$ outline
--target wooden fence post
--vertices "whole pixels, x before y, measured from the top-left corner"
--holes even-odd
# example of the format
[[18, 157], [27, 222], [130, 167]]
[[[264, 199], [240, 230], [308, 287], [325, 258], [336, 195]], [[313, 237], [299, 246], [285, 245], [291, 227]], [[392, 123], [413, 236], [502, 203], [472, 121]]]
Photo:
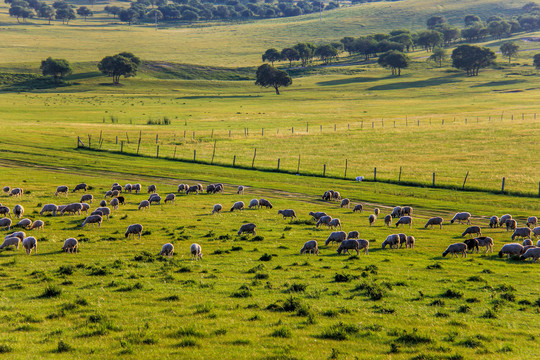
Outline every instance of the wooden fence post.
[[306, 133], [309, 133], [309, 123], [306, 123]]
[[505, 180], [505, 176], [504, 178], [503, 176], [502, 181], [501, 193], [504, 193]]
[[465, 186], [469, 173], [469, 171], [467, 171], [466, 176], [465, 176], [462, 188], [463, 191], [465, 187]]
[[399, 182], [401, 181], [402, 167], [400, 167], [398, 179], [398, 183]]
[[173, 157], [174, 160], [176, 155], [177, 146], [175, 145]]
[[301, 156], [299, 153], [298, 163], [297, 170], [297, 174], [299, 174], [300, 162], [300, 156]]
[[433, 172], [433, 177], [432, 186], [435, 187], [435, 178], [436, 174], [437, 173]]
[[279, 171], [280, 167], [280, 158], [278, 158], [277, 163], [277, 171]]
[[130, 143], [128, 133], [126, 132], [127, 145], [128, 144]]
[[193, 131], [193, 137], [192, 137], [194, 141], [195, 137], [195, 131]]
[[184, 140], [186, 137], [186, 130], [184, 130]]
[[334, 124], [334, 131], [336, 131], [336, 124]]
[[419, 128], [419, 118], [417, 121], [417, 125]]
[[254, 150], [253, 160], [252, 158], [252, 164], [251, 168], [253, 169], [254, 167], [254, 163], [256, 156], [256, 147]]
[[372, 120], [372, 128], [374, 128], [374, 122]]
[[375, 166], [374, 171], [374, 183], [376, 180], [376, 176], [377, 170]]
[[156, 134], [156, 144], [158, 144], [158, 134]]
[[98, 142], [99, 145], [102, 141], [102, 129], [100, 132], [100, 136]]
[[157, 145], [156, 159], [157, 158], [159, 157], [159, 145]]
[[363, 129], [363, 119], [361, 122], [361, 129]]
[[196, 150], [194, 150], [193, 161], [194, 163], [196, 160]]
[[231, 136], [231, 130], [229, 128], [229, 139]]
[[81, 137], [77, 136], [77, 148], [81, 147], [80, 146], [80, 138]]
[[326, 168], [326, 164], [323, 164], [323, 177], [325, 177]]
[[118, 144], [118, 136], [116, 136], [116, 144]]
[[123, 153], [123, 146], [124, 142], [122, 139], [121, 144], [121, 153]]
[[322, 125], [320, 125], [320, 131], [322, 134]]
[[347, 158], [345, 161], [345, 165], [344, 178], [348, 177], [347, 176], [348, 160]]
[[235, 167], [236, 155], [234, 155], [233, 160], [233, 165], [231, 166]]
[[396, 127], [396, 123], [397, 122], [393, 121], [394, 129]]
[[88, 148], [91, 148], [91, 135], [88, 135], [88, 145], [89, 143]]
[[213, 164], [215, 154], [216, 146], [216, 142], [217, 142], [215, 139], [214, 144], [212, 156], [211, 164]]
[[264, 136], [264, 128], [262, 128], [261, 132], [261, 136]]
[[292, 127], [292, 134], [294, 134], [294, 127]]
[[137, 149], [137, 156], [139, 154], [139, 150], [141, 141], [141, 137], [139, 137]]

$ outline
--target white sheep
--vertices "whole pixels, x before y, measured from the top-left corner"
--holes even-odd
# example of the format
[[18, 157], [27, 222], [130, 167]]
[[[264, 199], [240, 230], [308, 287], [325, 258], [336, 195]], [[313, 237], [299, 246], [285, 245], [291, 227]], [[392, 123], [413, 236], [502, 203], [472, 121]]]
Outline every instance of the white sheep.
[[87, 202], [92, 203], [93, 199], [94, 198], [92, 194], [83, 194], [81, 197], [80, 202], [82, 203]]
[[342, 225], [340, 219], [336, 218], [334, 218], [330, 221], [329, 226], [331, 228], [333, 228], [337, 230], [338, 225], [341, 231], [342, 228]]
[[223, 208], [221, 204], [215, 204], [213, 207], [212, 214], [217, 213], [221, 213], [222, 209]]
[[399, 227], [399, 225], [403, 225], [408, 224], [411, 229], [412, 225], [412, 217], [408, 216], [402, 216], [396, 223], [396, 227]]
[[346, 240], [347, 236], [347, 233], [343, 231], [337, 231], [331, 233], [325, 242], [325, 246], [327, 246], [332, 243], [337, 242], [335, 243], [340, 243], [345, 240]]
[[532, 232], [530, 228], [526, 227], [521, 227], [523, 228], [517, 228], [515, 229], [513, 234], [512, 234], [511, 238], [513, 241], [516, 237], [527, 238], [531, 238], [531, 234]]
[[353, 209], [353, 212], [359, 211], [361, 213], [363, 210], [363, 205], [361, 204], [356, 204]]
[[533, 244], [532, 240], [527, 238], [528, 239], [524, 239], [523, 241], [523, 245], [524, 247], [527, 246], [532, 246]]
[[232, 213], [235, 210], [243, 210], [245, 206], [244, 202], [243, 201], [239, 201], [234, 203], [230, 210]]
[[509, 243], [511, 244], [506, 244], [503, 246], [498, 254], [498, 255], [501, 259], [505, 253], [509, 259], [511, 254], [512, 255], [518, 256], [522, 254], [524, 249], [523, 245], [516, 243]]
[[455, 214], [451, 221], [451, 225], [452, 224], [456, 221], [458, 221], [461, 225], [462, 221], [466, 221], [469, 225], [471, 224], [470, 217], [471, 219], [471, 214], [467, 212], [460, 212]]
[[24, 213], [24, 207], [22, 205], [18, 204], [14, 206], [13, 211], [13, 212], [16, 217], [17, 218], [21, 218]]
[[141, 185], [139, 184], [135, 184], [133, 185], [132, 186], [132, 191], [136, 191], [135, 192], [137, 195], [141, 190]]
[[3, 227], [7, 228], [7, 231], [9, 231], [11, 227], [12, 221], [10, 218], [3, 218], [1, 219], [0, 220], [0, 228], [4, 228]]
[[404, 206], [401, 210], [401, 216], [406, 216], [404, 215], [412, 216], [413, 210], [414, 209], [410, 206]]
[[540, 256], [540, 248], [536, 247], [532, 248], [530, 248], [524, 252], [524, 254], [520, 256], [520, 260], [525, 260], [532, 257], [534, 262], [536, 262]]
[[47, 204], [45, 205], [44, 205], [40, 212], [40, 215], [42, 215], [47, 212], [51, 212], [53, 216], [57, 214], [56, 213], [58, 210], [58, 206], [54, 204]]
[[18, 251], [19, 247], [19, 243], [21, 242], [21, 239], [18, 237], [9, 237], [4, 240], [4, 242], [0, 245], [0, 249], [6, 248], [10, 246], [15, 246]]
[[129, 235], [132, 235], [133, 239], [135, 235], [138, 235], [139, 239], [141, 239], [142, 232], [143, 230], [143, 226], [140, 224], [133, 224], [128, 226], [126, 231], [125, 234], [125, 238], [128, 238]]
[[43, 230], [44, 226], [44, 222], [41, 220], [35, 220], [30, 227], [30, 230], [36, 229], [41, 230]]
[[73, 188], [73, 192], [76, 192], [80, 190], [84, 190], [86, 193], [87, 189], [87, 184], [83, 183], [79, 183], [81, 184], [76, 185], [74, 189]]
[[510, 230], [515, 230], [517, 227], [517, 221], [514, 219], [507, 219], [505, 223], [507, 232]]
[[6, 239], [10, 237], [17, 237], [22, 241], [25, 237], [26, 239], [26, 233], [22, 231], [16, 231], [18, 232], [14, 232], [11, 234], [6, 235], [5, 238]]
[[34, 249], [34, 253], [37, 254], [37, 241], [35, 237], [26, 237], [22, 242], [24, 248], [25, 248], [27, 255], [30, 255], [32, 250], [33, 249]]
[[386, 246], [389, 246], [391, 249], [395, 247], [396, 249], [400, 243], [400, 238], [398, 234], [392, 234], [388, 236], [382, 244], [382, 249], [385, 249]]
[[532, 231], [535, 237], [539, 237], [540, 235], [540, 227], [535, 227]]
[[309, 212], [309, 215], [312, 216], [315, 220], [319, 220], [320, 218], [324, 216], [329, 216], [324, 212]]
[[481, 236], [481, 228], [478, 226], [471, 226], [467, 228], [466, 229], [461, 235], [461, 237], [463, 237], [468, 234], [476, 234], [476, 236]]
[[380, 213], [380, 209], [379, 208], [375, 208], [374, 211], [374, 215], [378, 217]]
[[101, 200], [99, 204], [100, 207], [106, 207], [107, 205], [107, 201], [105, 200]]
[[123, 189], [124, 188], [120, 185], [116, 183], [116, 184], [111, 187], [111, 192], [112, 190], [114, 194], [115, 190], [117, 193], [121, 193]]
[[193, 243], [190, 248], [191, 258], [193, 260], [202, 260], [202, 256], [203, 256], [201, 247], [199, 244], [195, 243]]
[[264, 199], [259, 199], [259, 206], [261, 207], [265, 207], [267, 209], [272, 209], [273, 207], [272, 205], [268, 200]]
[[325, 225], [329, 227], [330, 225], [331, 220], [332, 222], [332, 217], [327, 215], [320, 217], [316, 224], [316, 227], [319, 227], [319, 225]]
[[17, 226], [24, 228], [27, 228], [31, 226], [32, 222], [33, 221], [27, 218], [25, 218], [21, 220], [17, 223]]
[[9, 216], [10, 219], [11, 217], [10, 211], [11, 213], [11, 211], [9, 207], [5, 206], [0, 206], [0, 215], [7, 216], [5, 215]]
[[87, 224], [92, 224], [93, 227], [97, 223], [99, 228], [100, 227], [102, 222], [102, 216], [98, 215], [91, 215], [87, 217], [86, 218], [81, 225], [81, 227], [83, 227]]
[[103, 216], [106, 216], [108, 221], [109, 219], [109, 215], [111, 214], [111, 210], [107, 207], [100, 207], [95, 210], [97, 210], [102, 212]]
[[186, 189], [186, 194], [189, 194], [195, 192], [193, 193], [199, 194], [199, 189], [198, 185], [194, 185], [189, 187]]
[[149, 185], [148, 188], [147, 194], [148, 193], [155, 193], [156, 191], [156, 186], [152, 184], [153, 185]]
[[167, 194], [165, 200], [164, 199], [165, 204], [168, 202], [170, 202], [174, 204], [175, 202], [176, 195], [172, 193], [168, 193], [170, 194]]
[[485, 253], [489, 252], [490, 250], [492, 254], [493, 252], [493, 248], [494, 242], [492, 238], [490, 237], [476, 237], [478, 238], [474, 238], [478, 241], [478, 245], [481, 246], [485, 246], [486, 248]]
[[77, 212], [78, 215], [81, 215], [82, 208], [82, 204], [80, 203], [71, 203], [73, 204], [69, 204], [62, 209], [61, 213], [62, 215], [67, 212], [68, 213], [72, 213], [74, 216]]
[[442, 256], [444, 257], [448, 254], [452, 254], [452, 257], [456, 256], [457, 258], [457, 254], [461, 253], [463, 257], [467, 257], [467, 245], [464, 243], [456, 243], [448, 246], [448, 248], [443, 252]]
[[241, 194], [244, 195], [244, 193], [245, 187], [241, 185], [239, 186], [238, 186], [237, 190], [237, 194]]
[[278, 216], [280, 213], [283, 217], [283, 219], [290, 217], [292, 222], [293, 219], [297, 219], [296, 215], [294, 210], [290, 209], [285, 209], [283, 210], [278, 210]]
[[3, 188], [3, 192], [8, 193], [10, 192], [10, 187], [8, 186], [4, 186]]
[[104, 196], [105, 198], [109, 197], [113, 197], [113, 192], [112, 190], [108, 190], [108, 192], [107, 190]]
[[82, 209], [81, 207], [81, 212], [85, 212], [86, 214], [87, 216], [88, 214], [88, 210], [90, 209], [90, 205], [86, 203], [81, 203]]
[[499, 226], [503, 227], [503, 224], [506, 224], [506, 221], [509, 220], [513, 219], [512, 215], [508, 214], [504, 214], [506, 215], [501, 216], [499, 223]]
[[154, 195], [150, 197], [148, 201], [149, 201], [150, 204], [155, 203], [160, 204], [162, 198], [161, 197], [161, 196], [154, 194], [152, 194]]
[[69, 189], [68, 186], [62, 185], [60, 186], [58, 186], [56, 192], [55, 191], [55, 196], [58, 196], [60, 194], [64, 194], [66, 198], [68, 197], [68, 193]]
[[538, 218], [535, 216], [532, 216], [528, 217], [526, 225], [528, 226], [526, 227], [531, 227], [529, 226], [534, 225], [536, 226], [538, 222]]
[[339, 192], [338, 191], [334, 191], [332, 195], [332, 199], [335, 200], [341, 200], [341, 196]]
[[342, 241], [337, 249], [337, 253], [340, 254], [343, 252], [344, 254], [349, 252], [349, 250], [356, 250], [358, 256], [359, 254], [359, 244], [357, 240], [353, 239], [349, 240], [346, 240]]
[[369, 222], [369, 226], [372, 226], [375, 221], [376, 221], [377, 217], [376, 215], [372, 214], [371, 214], [368, 219]]
[[254, 235], [255, 237], [256, 233], [256, 225], [253, 223], [248, 223], [241, 225], [241, 226], [237, 234], [240, 235], [243, 233], [250, 233]]
[[392, 222], [392, 218], [391, 215], [386, 215], [384, 219], [385, 224], [386, 226], [390, 226]]
[[124, 191], [127, 192], [131, 193], [132, 191], [132, 185], [128, 183], [128, 185], [127, 183], [124, 187]]
[[183, 192], [185, 192], [187, 189], [186, 184], [179, 184], [177, 190], [178, 193]]
[[162, 256], [167, 256], [172, 257], [174, 253], [174, 248], [173, 244], [169, 243], [165, 243], [167, 244], [164, 244], [160, 253], [158, 254]]
[[442, 217], [433, 217], [429, 219], [426, 224], [425, 227], [426, 228], [429, 226], [431, 226], [432, 230], [434, 225], [439, 225], [440, 227], [440, 229], [442, 229], [442, 225], [444, 220], [443, 219]]
[[357, 231], [350, 231], [347, 236], [347, 240], [352, 239], [358, 239], [359, 237], [359, 232]]
[[308, 253], [309, 254], [314, 254], [319, 255], [319, 253], [318, 244], [316, 240], [311, 240], [306, 242], [300, 251], [300, 254]]
[[10, 190], [9, 196], [11, 196], [22, 197], [23, 193], [23, 189], [21, 188], [14, 188]]
[[345, 207], [349, 208], [350, 204], [350, 199], [346, 198], [342, 200], [340, 206], [341, 208]]
[[150, 206], [150, 202], [148, 200], [144, 200], [142, 201], [141, 201], [139, 205], [138, 210], [144, 209], [148, 210]]
[[77, 253], [78, 249], [78, 240], [75, 238], [70, 238], [66, 239], [62, 248], [62, 249], [64, 252], [73, 253]]
[[407, 235], [403, 233], [399, 233], [398, 235], [399, 239], [399, 248], [403, 248], [402, 247], [405, 243], [406, 245]]
[[249, 204], [248, 208], [251, 209], [253, 208], [258, 209], [260, 207], [259, 200], [257, 199], [252, 199], [249, 203]]
[[490, 228], [497, 228], [499, 225], [499, 218], [497, 216], [493, 216], [490, 218], [490, 222], [489, 224]]
[[110, 206], [115, 210], [118, 210], [119, 202], [117, 198], [113, 198], [110, 202]]
[[400, 217], [401, 215], [402, 208], [399, 206], [395, 206], [397, 207], [394, 207], [392, 211], [391, 216], [394, 218]]
[[406, 243], [406, 248], [412, 248], [410, 249], [414, 248], [415, 242], [415, 238], [412, 236], [407, 236]]

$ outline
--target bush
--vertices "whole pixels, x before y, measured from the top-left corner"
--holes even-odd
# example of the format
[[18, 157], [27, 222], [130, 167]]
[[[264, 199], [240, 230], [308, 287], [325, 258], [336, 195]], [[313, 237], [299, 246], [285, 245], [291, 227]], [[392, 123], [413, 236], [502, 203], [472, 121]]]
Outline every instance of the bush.
[[266, 253], [262, 255], [259, 259], [261, 261], [270, 261], [272, 259], [272, 255], [270, 255]]
[[0, 354], [12, 352], [13, 350], [13, 349], [10, 345], [6, 344], [0, 344]]
[[72, 275], [74, 270], [74, 266], [72, 265], [63, 265], [59, 267], [58, 272], [59, 274], [64, 275]]
[[332, 325], [326, 329], [318, 336], [321, 338], [326, 339], [337, 340], [341, 341], [349, 339], [350, 336], [358, 333], [359, 331], [358, 326], [354, 325], [345, 324], [341, 322]]
[[286, 327], [281, 327], [281, 328], [274, 330], [270, 335], [270, 336], [274, 337], [287, 338], [291, 338], [292, 336], [292, 330]]
[[403, 344], [412, 345], [425, 344], [432, 343], [433, 341], [430, 337], [424, 336], [420, 334], [415, 330], [417, 329], [412, 329], [414, 330], [410, 333], [406, 331], [403, 331], [401, 335], [395, 340]]
[[290, 292], [304, 292], [307, 287], [307, 285], [305, 284], [297, 284], [295, 283], [291, 285], [288, 290]]
[[57, 297], [62, 294], [62, 290], [54, 285], [48, 284], [44, 291], [39, 297], [42, 298], [50, 298]]
[[494, 310], [490, 309], [489, 309], [480, 317], [487, 319], [496, 319], [497, 317], [497, 316]]
[[136, 261], [140, 262], [151, 263], [155, 261], [155, 258], [152, 253], [151, 253], [147, 251], [144, 251], [140, 254], [135, 256], [134, 259]]
[[436, 264], [432, 264], [425, 267], [430, 270], [433, 269], [442, 269], [442, 266], [438, 263], [434, 263]]
[[59, 353], [68, 352], [73, 350], [72, 346], [62, 340], [60, 340], [57, 345], [55, 352]]
[[448, 290], [440, 295], [441, 297], [448, 298], [461, 298], [463, 297], [463, 293], [461, 291], [457, 290], [448, 289]]
[[350, 274], [342, 274], [336, 273], [334, 277], [334, 281], [339, 283], [340, 282], [349, 282], [353, 280], [358, 279], [358, 276]]

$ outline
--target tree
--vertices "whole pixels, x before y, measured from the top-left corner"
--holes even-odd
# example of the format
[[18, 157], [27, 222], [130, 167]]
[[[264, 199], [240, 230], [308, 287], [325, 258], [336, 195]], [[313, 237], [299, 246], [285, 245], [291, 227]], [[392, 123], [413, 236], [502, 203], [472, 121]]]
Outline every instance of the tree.
[[451, 26], [447, 24], [443, 24], [443, 25], [437, 28], [436, 30], [441, 32], [443, 36], [443, 40], [446, 46], [460, 38], [461, 32], [457, 27]]
[[410, 62], [410, 58], [405, 54], [399, 51], [391, 50], [380, 55], [378, 61], [379, 65], [386, 67], [391, 68], [392, 72], [392, 75], [400, 76], [401, 69], [407, 68]]
[[64, 59], [53, 59], [50, 57], [41, 62], [40, 71], [41, 69], [43, 76], [52, 75], [55, 83], [58, 83], [59, 79], [63, 78], [63, 77], [72, 73], [72, 68], [68, 61]]
[[114, 19], [122, 9], [123, 8], [121, 8], [117, 6], [107, 6], [103, 9], [109, 14], [112, 14], [113, 16]]
[[331, 59], [336, 57], [338, 54], [338, 52], [336, 48], [329, 44], [325, 44], [327, 45], [322, 45], [316, 48], [314, 55], [320, 58], [320, 60], [327, 64], [331, 61]]
[[300, 43], [296, 45], [295, 44], [294, 48], [298, 53], [303, 67], [307, 66], [308, 61], [312, 59], [314, 54], [313, 53], [313, 49], [311, 45], [310, 47], [311, 44], [304, 43]]
[[258, 85], [262, 87], [273, 87], [278, 95], [280, 94], [279, 87], [286, 87], [292, 84], [292, 79], [285, 71], [279, 70], [275, 68], [268, 64], [263, 64], [257, 69], [256, 76], [256, 80], [255, 85]]
[[460, 45], [452, 51], [452, 63], [455, 68], [466, 70], [468, 76], [478, 76], [479, 69], [486, 67], [493, 63], [496, 57], [495, 53], [491, 49], [472, 45]]
[[442, 61], [446, 59], [447, 55], [446, 56], [446, 52], [443, 48], [439, 47], [435, 47], [432, 52], [432, 54], [428, 59], [429, 61], [433, 61], [439, 64], [439, 67], [442, 67]]
[[471, 15], [466, 15], [464, 19], [465, 26], [470, 26], [477, 22], [481, 22], [481, 20], [477, 15], [469, 14]]
[[199, 19], [199, 15], [194, 11], [190, 10], [185, 10], [182, 14], [182, 20], [190, 22], [195, 21], [196, 21]]
[[46, 4], [43, 4], [41, 8], [38, 11], [38, 16], [49, 20], [49, 26], [51, 22], [51, 21], [55, 16], [55, 9], [52, 7]]
[[430, 50], [436, 46], [437, 46], [443, 43], [443, 36], [440, 32], [433, 30], [426, 30], [428, 31], [423, 31], [418, 34], [418, 38], [417, 41], [418, 45], [423, 46], [426, 50]]
[[33, 16], [34, 15], [33, 10], [27, 7], [27, 3], [25, 2], [20, 2], [16, 3], [13, 3], [9, 10], [9, 15], [17, 18], [18, 24], [20, 21], [18, 20], [22, 17], [24, 21], [25, 19]]
[[274, 48], [273, 48], [266, 50], [266, 51], [262, 56], [262, 61], [264, 62], [266, 61], [271, 62], [271, 63], [273, 67], [274, 62], [282, 59], [281, 53], [276, 49]]
[[440, 26], [445, 23], [446, 23], [446, 19], [442, 16], [431, 16], [426, 22], [427, 28], [431, 30], [435, 29], [436, 27]]
[[497, 39], [501, 39], [503, 35], [506, 35], [510, 33], [510, 31], [511, 27], [509, 23], [503, 20], [499, 21], [495, 21], [489, 22], [488, 26], [488, 30], [489, 34], [497, 38]]
[[57, 8], [56, 13], [56, 19], [61, 19], [64, 25], [65, 24], [69, 24], [69, 21], [75, 19], [76, 17], [74, 10], [70, 7], [69, 6], [67, 7], [63, 7]]
[[500, 47], [500, 50], [503, 56], [508, 57], [509, 63], [510, 65], [511, 61], [511, 58], [516, 56], [519, 50], [519, 46], [513, 42], [509, 41], [511, 42], [507, 42], [503, 43]]
[[102, 59], [98, 64], [98, 69], [104, 74], [113, 78], [113, 84], [117, 85], [119, 82], [120, 76], [128, 77], [135, 76], [138, 68], [141, 62], [140, 59], [131, 53], [125, 52], [112, 56], [108, 56]]
[[293, 66], [292, 65], [292, 61], [296, 61], [300, 59], [300, 56], [297, 50], [293, 48], [286, 48], [282, 50], [281, 55], [282, 58], [288, 60], [289, 62], [289, 67]]
[[539, 54], [535, 54], [533, 58], [533, 65], [534, 65], [536, 69], [540, 69], [540, 52]]
[[93, 12], [89, 8], [85, 6], [82, 6], [77, 9], [77, 14], [80, 16], [84, 17], [85, 22], [86, 20], [86, 18], [89, 17], [93, 16]]
[[121, 10], [118, 14], [119, 19], [124, 22], [128, 22], [128, 26], [130, 26], [132, 22], [134, 22], [138, 17], [138, 12], [132, 9], [126, 9], [128, 10], [123, 9], [125, 10]]

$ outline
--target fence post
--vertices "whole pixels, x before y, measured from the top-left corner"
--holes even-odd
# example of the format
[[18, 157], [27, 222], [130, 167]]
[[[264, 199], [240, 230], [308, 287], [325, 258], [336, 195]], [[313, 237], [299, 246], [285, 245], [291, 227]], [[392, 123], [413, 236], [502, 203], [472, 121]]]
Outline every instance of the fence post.
[[393, 121], [394, 129], [396, 127], [396, 123], [397, 122]]
[[156, 144], [158, 144], [158, 134], [156, 134]]
[[195, 131], [193, 131], [193, 141], [195, 138]]
[[297, 170], [297, 174], [299, 174], [300, 162], [300, 156], [301, 156], [299, 153], [298, 163]]
[[217, 142], [215, 139], [214, 144], [212, 156], [211, 164], [213, 164], [215, 154], [216, 146], [216, 142]]
[[320, 125], [320, 131], [322, 134], [322, 125]]
[[[137, 149], [137, 156], [139, 154], [139, 150], [141, 141], [141, 137], [139, 137]], [[122, 142], [123, 144], [123, 141]]]
[[235, 167], [236, 154], [235, 156], [234, 154], [233, 161], [233, 165], [231, 166]]
[[294, 134], [294, 127], [292, 127], [292, 134]]
[[128, 145], [130, 143], [128, 134], [126, 131], [126, 137]]
[[467, 124], [467, 118], [465, 118], [465, 124]]
[[336, 124], [334, 124], [334, 131], [336, 131]]
[[194, 163], [196, 160], [196, 150], [194, 150], [193, 161]]
[[309, 133], [309, 123], [306, 123], [306, 133]]
[[121, 153], [123, 153], [123, 147], [124, 141], [121, 141]]
[[444, 119], [442, 119], [442, 125], [444, 125]]
[[277, 163], [277, 171], [279, 171], [280, 167], [280, 158], [278, 158]]
[[372, 128], [374, 128], [374, 122], [372, 120]]
[[419, 128], [419, 118], [417, 121], [417, 125]]
[[175, 145], [173, 157], [174, 160], [176, 155], [177, 146]]
[[326, 164], [323, 164], [323, 177], [325, 177], [326, 168]]
[[344, 178], [348, 177], [347, 176], [348, 160], [349, 159], [346, 159], [345, 164]]
[[504, 178], [503, 176], [502, 181], [501, 193], [504, 193], [505, 180], [505, 176]]
[[214, 134], [214, 129], [212, 129], [211, 136], [212, 139]]
[[184, 130], [184, 140], [186, 137], [186, 130]]
[[398, 181], [399, 183], [401, 181], [402, 167], [400, 167]]
[[88, 148], [91, 148], [91, 135], [88, 135], [88, 145], [89, 143]]
[[118, 144], [118, 136], [116, 136], [116, 144]]
[[465, 187], [465, 186], [469, 173], [469, 171], [467, 171], [466, 176], [465, 176], [462, 188], [463, 191]]
[[350, 124], [348, 122], [348, 130], [350, 130]]
[[262, 128], [261, 132], [261, 136], [264, 136], [264, 128]]
[[229, 128], [229, 139], [231, 136], [231, 130]]
[[374, 171], [374, 183], [376, 181], [376, 177], [377, 169], [375, 166]]
[[363, 119], [361, 122], [361, 129], [363, 129]]
[[80, 146], [80, 138], [81, 137], [77, 136], [77, 148], [81, 147]]
[[160, 157], [159, 156], [159, 145], [157, 145], [157, 149], [156, 158]]
[[253, 169], [254, 167], [254, 163], [256, 156], [256, 147], [254, 150], [253, 160], [252, 158], [252, 164], [251, 168]]
[[437, 173], [433, 172], [433, 179], [432, 186], [435, 187], [435, 178], [436, 174]]

